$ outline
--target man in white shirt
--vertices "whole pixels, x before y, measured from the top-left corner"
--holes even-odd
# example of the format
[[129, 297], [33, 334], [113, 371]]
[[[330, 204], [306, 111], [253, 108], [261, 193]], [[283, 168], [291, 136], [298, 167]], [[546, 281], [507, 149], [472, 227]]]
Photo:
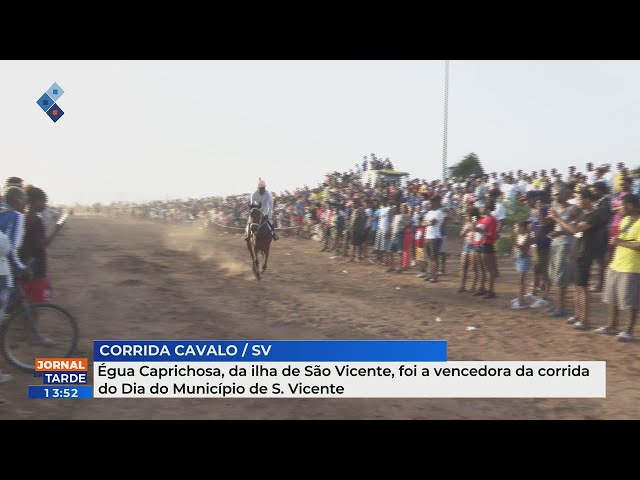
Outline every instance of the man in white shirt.
[[[258, 184], [258, 190], [252, 194], [249, 200], [249, 208], [253, 205], [259, 205], [274, 241], [278, 240], [279, 238], [273, 227], [271, 219], [273, 215], [273, 200], [270, 192], [266, 190], [266, 182], [260, 178]], [[250, 232], [249, 227], [251, 223], [250, 216], [247, 221], [245, 238], [249, 238]]]
[[392, 216], [391, 208], [385, 200], [379, 209], [379, 214], [374, 249], [377, 253], [379, 263], [388, 263], [388, 256], [391, 244], [390, 240], [391, 214]]
[[518, 193], [520, 195], [526, 195], [527, 190], [528, 192], [529, 183], [528, 179], [526, 175], [522, 174], [517, 183]]
[[501, 223], [506, 217], [506, 210], [503, 202], [501, 201], [502, 197], [500, 196], [495, 196], [495, 207], [491, 214], [498, 222], [498, 229], [500, 229]]
[[507, 201], [515, 201], [518, 196], [518, 190], [516, 186], [512, 182], [511, 177], [505, 177], [504, 181], [500, 188], [502, 193]]
[[430, 276], [424, 279], [434, 283], [437, 282], [438, 270], [438, 261], [440, 254], [440, 250], [442, 242], [442, 225], [444, 221], [445, 214], [441, 208], [441, 198], [435, 195], [431, 200], [431, 209], [425, 216], [426, 229], [425, 236], [425, 245], [426, 255], [429, 260], [429, 264]]
[[[507, 210], [503, 202], [503, 197], [502, 192], [497, 191], [490, 196], [490, 203], [494, 203], [494, 208], [491, 214], [497, 221], [497, 229], [496, 231], [499, 236], [501, 231], [502, 225], [507, 215]], [[496, 271], [496, 276], [499, 276], [498, 266], [496, 263], [495, 267]]]

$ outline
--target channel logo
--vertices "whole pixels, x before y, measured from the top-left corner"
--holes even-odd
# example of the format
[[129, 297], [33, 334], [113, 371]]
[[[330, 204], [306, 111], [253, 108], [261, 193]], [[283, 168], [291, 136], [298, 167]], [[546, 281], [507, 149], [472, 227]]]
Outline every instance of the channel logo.
[[65, 114], [57, 103], [58, 100], [64, 92], [60, 86], [55, 82], [40, 98], [37, 103], [50, 118], [55, 123]]
[[93, 398], [93, 387], [88, 384], [88, 358], [36, 358], [34, 365], [34, 378], [42, 377], [42, 385], [28, 385], [28, 398], [33, 399], [68, 399]]

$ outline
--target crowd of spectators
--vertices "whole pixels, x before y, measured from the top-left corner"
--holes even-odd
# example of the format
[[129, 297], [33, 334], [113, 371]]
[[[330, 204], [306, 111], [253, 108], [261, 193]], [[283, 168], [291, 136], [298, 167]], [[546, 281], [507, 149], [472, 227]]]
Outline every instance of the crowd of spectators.
[[[380, 265], [387, 274], [413, 273], [421, 280], [436, 284], [442, 275], [447, 275], [447, 258], [452, 254], [461, 256], [458, 293], [489, 301], [497, 297], [496, 286], [501, 275], [496, 253], [510, 252], [518, 276], [520, 294], [510, 303], [513, 309], [544, 309], [550, 317], [562, 318], [579, 329], [590, 329], [589, 305], [594, 293], [603, 293], [603, 300], [611, 306], [610, 325], [598, 329], [598, 333], [609, 333], [617, 329], [621, 309], [630, 312], [625, 329], [618, 334], [621, 340], [631, 339], [640, 300], [640, 223], [636, 222], [640, 184], [639, 176], [622, 163], [595, 166], [588, 162], [582, 172], [572, 165], [564, 174], [556, 169], [478, 173], [456, 178], [427, 180], [393, 175], [394, 166], [390, 159], [381, 160], [372, 154], [348, 171], [330, 172], [314, 189], [306, 185], [292, 191], [274, 192], [274, 226], [286, 233], [320, 241], [320, 251], [347, 257], [351, 262], [365, 261]], [[234, 196], [152, 202], [145, 204], [114, 204], [102, 208], [114, 215], [131, 215], [158, 221], [178, 223], [201, 222], [205, 225], [243, 230], [246, 223], [249, 193]], [[459, 251], [449, 246], [448, 237], [463, 238]], [[575, 288], [576, 302], [570, 307], [567, 294], [569, 288]], [[371, 170], [388, 172], [388, 176], [373, 177], [365, 174]]]

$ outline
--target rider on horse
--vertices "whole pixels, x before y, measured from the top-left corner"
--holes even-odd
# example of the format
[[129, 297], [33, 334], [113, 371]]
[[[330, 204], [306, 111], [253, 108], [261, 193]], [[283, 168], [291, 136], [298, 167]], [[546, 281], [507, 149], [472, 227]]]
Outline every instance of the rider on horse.
[[[266, 183], [263, 179], [259, 178], [258, 186], [258, 190], [252, 194], [249, 200], [249, 208], [253, 205], [260, 205], [267, 224], [274, 241], [278, 240], [279, 238], [272, 224], [271, 220], [273, 213], [273, 200], [270, 192], [266, 190]], [[246, 225], [245, 239], [249, 238], [250, 234], [250, 230], [251, 218], [249, 218]]]

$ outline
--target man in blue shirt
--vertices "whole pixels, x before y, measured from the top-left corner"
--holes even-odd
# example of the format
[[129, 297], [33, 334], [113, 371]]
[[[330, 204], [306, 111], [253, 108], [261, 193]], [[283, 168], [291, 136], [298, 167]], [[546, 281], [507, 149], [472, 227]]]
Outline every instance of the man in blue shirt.
[[[0, 276], [0, 319], [4, 318], [5, 311], [10, 292], [14, 286], [14, 275], [22, 276], [28, 273], [28, 269], [21, 261], [19, 257], [19, 251], [22, 245], [25, 233], [25, 218], [23, 212], [26, 202], [26, 195], [24, 191], [18, 187], [12, 186], [7, 189], [5, 193], [5, 202], [0, 207], [0, 230], [9, 238], [10, 248], [7, 257], [8, 268]], [[0, 372], [0, 383], [11, 379], [11, 376]]]

